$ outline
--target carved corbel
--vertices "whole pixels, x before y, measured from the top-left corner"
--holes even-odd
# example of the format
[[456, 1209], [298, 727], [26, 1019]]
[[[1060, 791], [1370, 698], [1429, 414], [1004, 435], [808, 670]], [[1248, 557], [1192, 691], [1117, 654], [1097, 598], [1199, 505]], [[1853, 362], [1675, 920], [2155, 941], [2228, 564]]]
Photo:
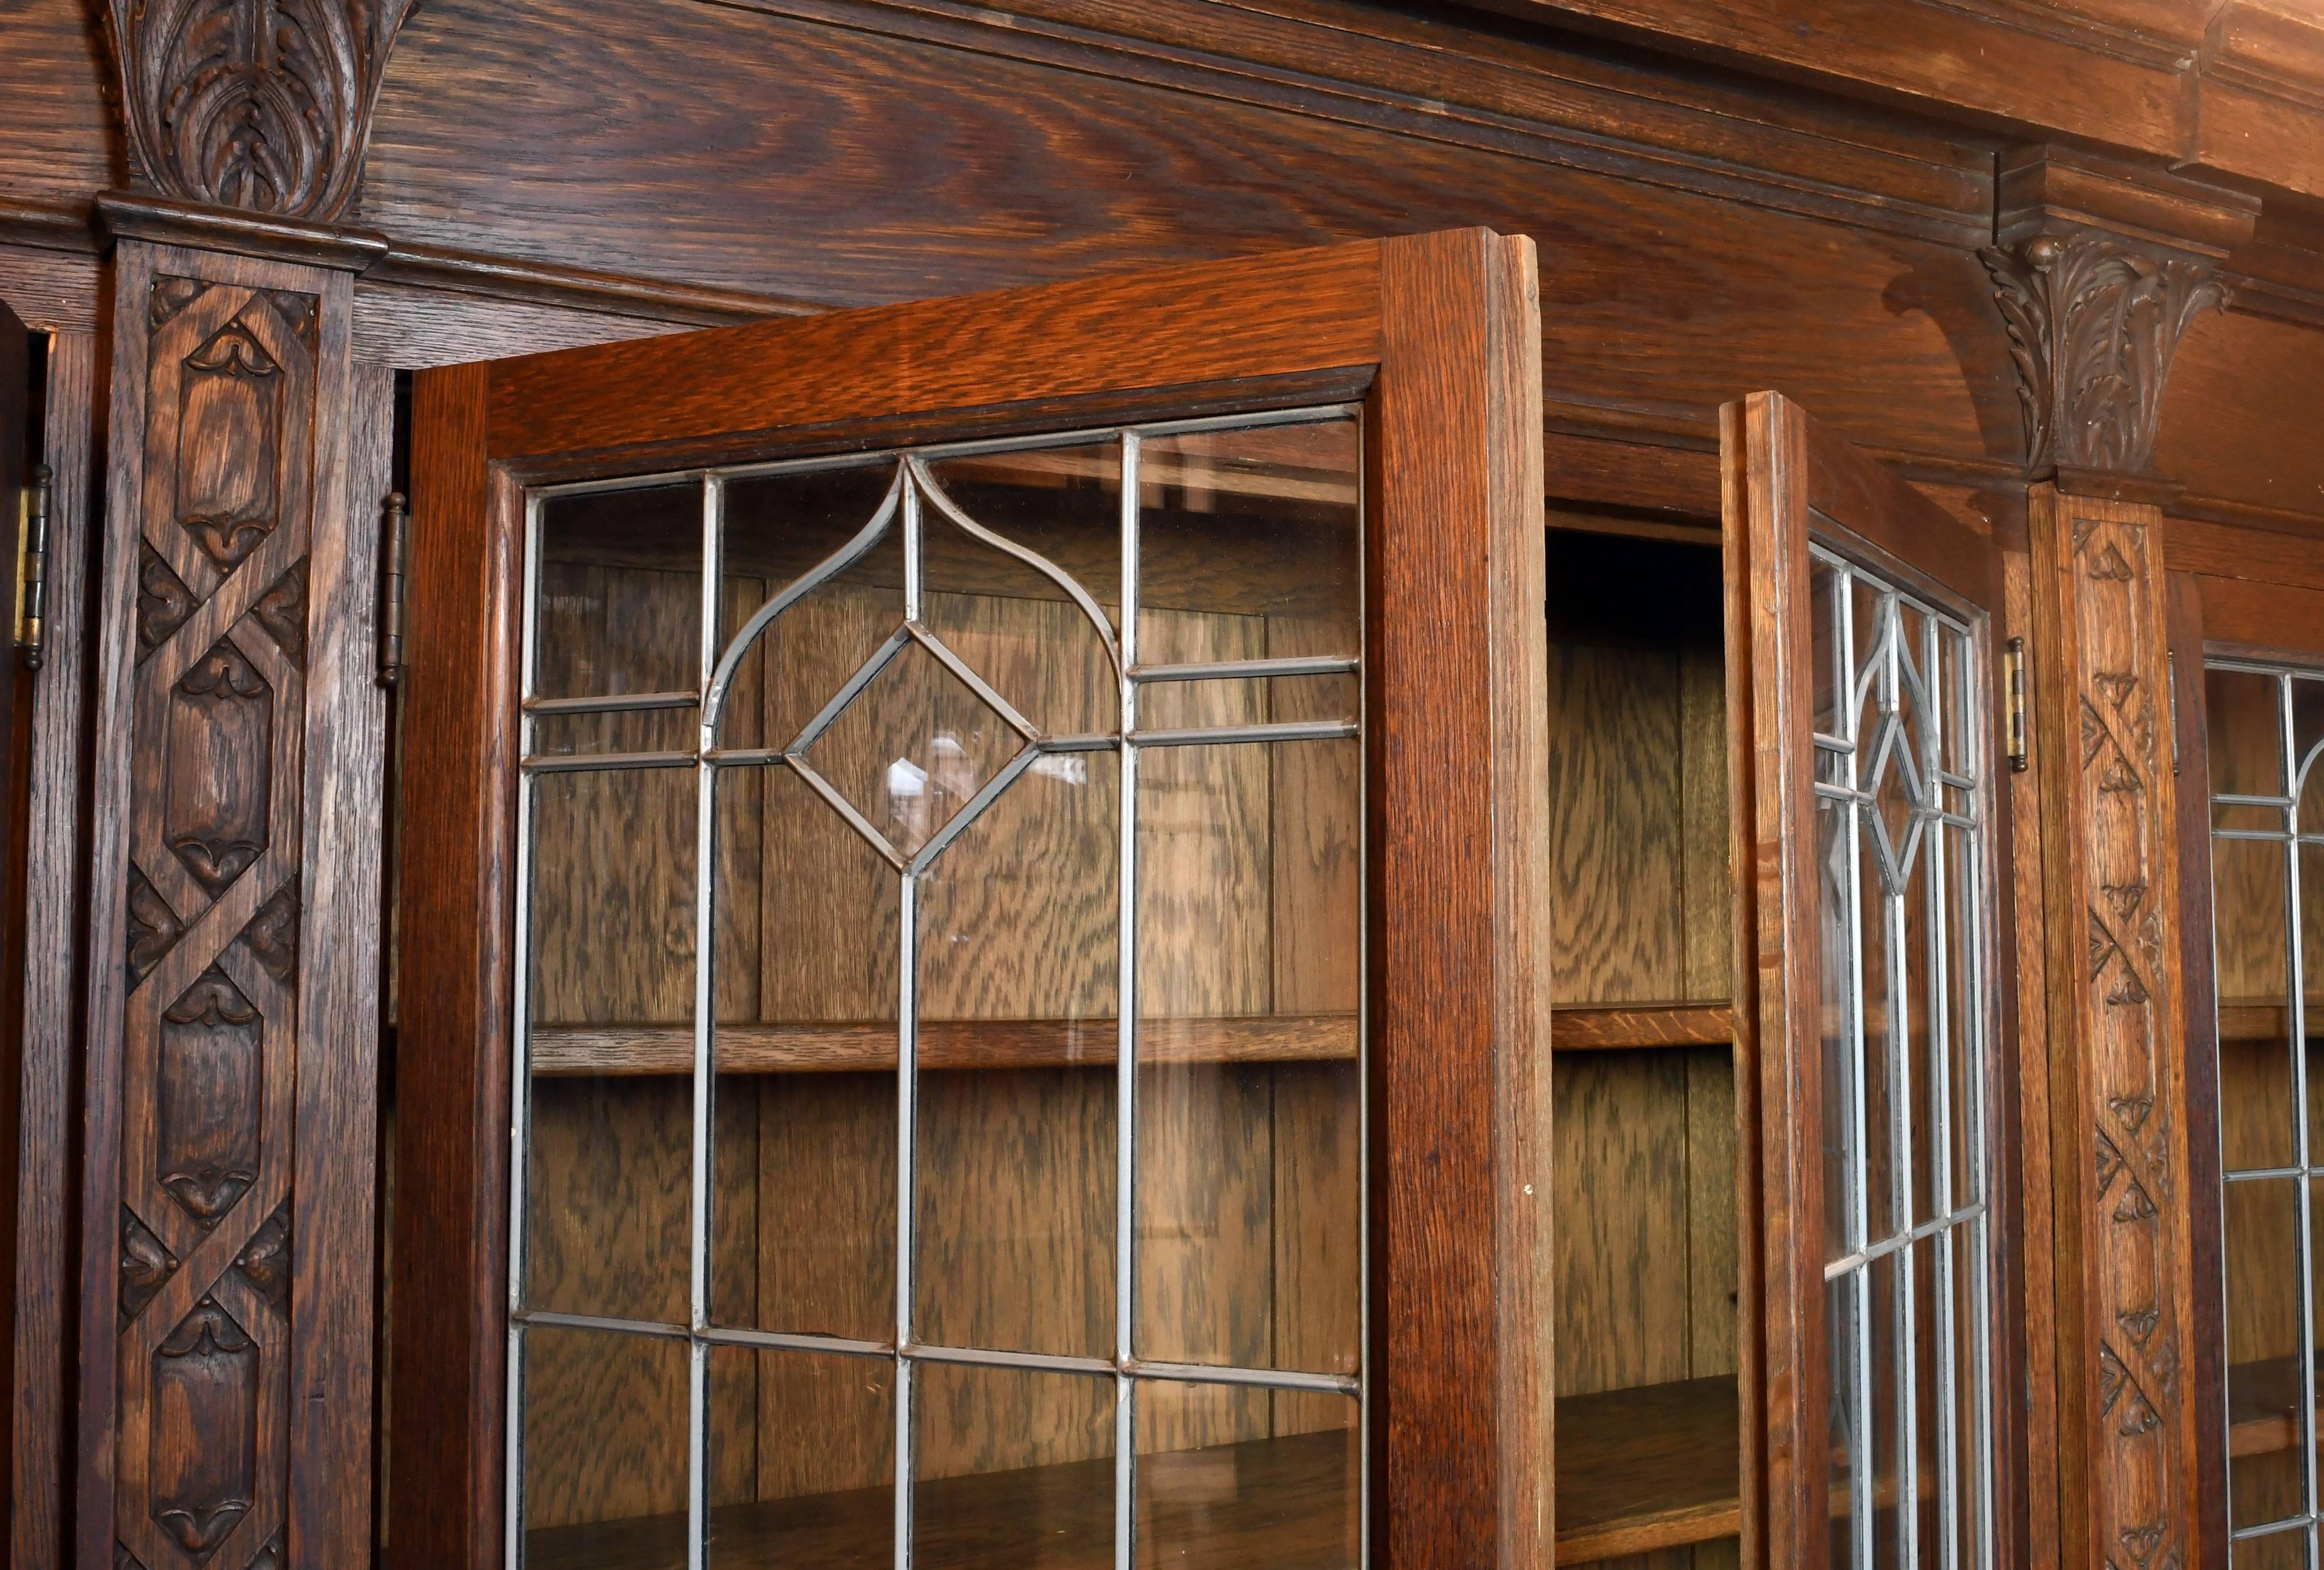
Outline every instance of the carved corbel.
[[108, 0], [106, 14], [119, 74], [123, 118], [135, 185], [178, 199], [318, 223], [335, 223], [348, 212], [357, 187], [374, 111], [389, 54], [413, 0]]
[[2229, 303], [2218, 264], [2251, 230], [2257, 205], [2243, 195], [2074, 150], [2034, 146], [2015, 150], [2002, 161], [1996, 244], [1981, 251], [2009, 338], [2026, 424], [2028, 472], [2038, 480], [2077, 472], [2124, 477], [2142, 476], [2150, 466], [2170, 368], [2187, 329], [2203, 312]]
[[2098, 232], [2043, 233], [2012, 246], [1992, 246], [1979, 253], [1992, 277], [2020, 380], [2019, 392], [2026, 420], [2029, 470], [2040, 476], [2065, 468], [2136, 476], [2150, 465], [2170, 365], [2188, 326], [2203, 311], [2226, 305], [2228, 292], [2209, 262], [2173, 254]]

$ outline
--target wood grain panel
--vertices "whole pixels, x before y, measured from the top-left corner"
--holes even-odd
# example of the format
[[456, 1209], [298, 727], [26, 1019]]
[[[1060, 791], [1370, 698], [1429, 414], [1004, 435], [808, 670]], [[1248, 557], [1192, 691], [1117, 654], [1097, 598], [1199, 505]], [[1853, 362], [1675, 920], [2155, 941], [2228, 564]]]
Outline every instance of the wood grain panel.
[[109, 69], [97, 12], [65, 0], [35, 0], [0, 12], [0, 53], [12, 62], [11, 77], [19, 86], [0, 107], [0, 183], [13, 194], [70, 208], [86, 202], [91, 194], [118, 183], [114, 151], [118, 133], [105, 94]]
[[[401, 238], [556, 261], [584, 254], [598, 267], [845, 306], [982, 288], [1477, 220], [1557, 246], [1547, 326], [1563, 386], [1594, 399], [1693, 410], [1698, 419], [1745, 387], [1781, 382], [1871, 440], [1971, 457], [2014, 455], [2021, 437], [2006, 347], [1993, 326], [1985, 278], [1968, 254], [1541, 162], [1518, 152], [1447, 144], [1448, 116], [1432, 105], [1406, 117], [1407, 134], [1315, 115], [1310, 79], [1336, 74], [1336, 57], [1361, 45], [1327, 22], [1306, 49], [1305, 78], [1263, 106], [1242, 103], [1255, 74], [1190, 60], [1151, 86], [1087, 74], [1088, 53], [1064, 47], [1040, 64], [1012, 58], [1036, 47], [1033, 29], [947, 23], [943, 44], [881, 35], [930, 25], [893, 12], [845, 12], [865, 32], [798, 17], [704, 6], [643, 17], [600, 11], [581, 23], [548, 0], [536, 5], [425, 10], [407, 29], [374, 136], [371, 218]], [[695, 106], [684, 128], [604, 115], [597, 84]], [[793, 214], [813, 245], [759, 233], [738, 214]], [[1630, 305], [1649, 286], [1657, 296], [1715, 303], [1706, 309], [1643, 314]], [[781, 157], [759, 156], [770, 125], [820, 126], [823, 135], [786, 134]], [[574, 180], [575, 168], [624, 171], [619, 179]]]
[[1683, 1379], [1690, 1372], [1687, 1065], [1679, 1054], [1634, 1052], [1563, 1056], [1556, 1061], [1555, 1171], [1558, 1216], [1558, 1390], [1566, 1396]]

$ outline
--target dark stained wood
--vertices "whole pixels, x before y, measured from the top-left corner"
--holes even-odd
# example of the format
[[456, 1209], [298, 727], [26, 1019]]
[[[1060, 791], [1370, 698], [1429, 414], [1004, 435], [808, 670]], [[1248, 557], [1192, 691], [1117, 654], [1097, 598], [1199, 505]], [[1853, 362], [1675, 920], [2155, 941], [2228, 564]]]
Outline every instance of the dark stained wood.
[[1739, 1531], [1739, 1421], [1735, 1378], [1715, 1376], [1559, 1398], [1556, 1407], [1559, 1433], [1557, 1564], [1572, 1565], [1730, 1537]]
[[[1369, 534], [1367, 723], [1376, 750], [1367, 801], [1371, 910], [1370, 1104], [1397, 1109], [1373, 1124], [1370, 1377], [1374, 1474], [1403, 1481], [1373, 1501], [1375, 1550], [1399, 1568], [1469, 1564], [1487, 1543], [1511, 1563], [1545, 1560], [1554, 1510], [1537, 1496], [1553, 1458], [1549, 1426], [1548, 989], [1545, 982], [1546, 691], [1539, 468], [1535, 265], [1532, 244], [1470, 231], [1383, 246], [1384, 356], [1366, 455], [1379, 513]], [[1480, 779], [1489, 790], [1447, 790], [1454, 778]]]
[[[46, 1140], [31, 1121], [55, 1115], [39, 1095], [38, 1067], [25, 1052], [27, 1013], [26, 947], [34, 679], [11, 648], [0, 651], [0, 1260], [6, 1261], [9, 1333], [0, 1349], [0, 1373], [11, 1390], [20, 1390], [19, 1354], [31, 1353], [23, 1372], [44, 1383], [53, 1376], [40, 1344], [22, 1346], [14, 1331], [28, 1307], [37, 1319], [60, 1283], [54, 1275], [42, 1281], [39, 1268], [61, 1263], [43, 1259], [37, 1231], [26, 1236], [23, 1204], [29, 1192], [47, 1198]], [[0, 535], [17, 527], [32, 465], [41, 459], [32, 428], [32, 338], [21, 319], [0, 300]], [[13, 1491], [30, 1482], [29, 1498], [36, 1510], [54, 1509], [52, 1481], [27, 1450], [48, 1445], [48, 1433], [19, 1430], [13, 1422], [9, 1477]], [[12, 570], [5, 593], [0, 593], [13, 627], [15, 587]], [[19, 1479], [27, 1461], [37, 1474], [30, 1480]]]
[[[370, 1500], [344, 1479], [367, 1473], [372, 1410], [369, 1205], [374, 1178], [369, 1092], [377, 852], [307, 815], [375, 786], [381, 765], [366, 639], [313, 614], [371, 596], [364, 526], [342, 527], [349, 484], [348, 275], [334, 269], [124, 242], [115, 257], [115, 451], [97, 678], [97, 831], [93, 851], [87, 1160], [81, 1239], [81, 1474], [77, 1490], [78, 1558], [99, 1563], [120, 1543], [149, 1563], [193, 1541], [235, 1556], [267, 1549], [334, 1559], [368, 1551]], [[333, 837], [318, 868], [308, 860], [309, 833]]]
[[18, 1565], [60, 1564], [67, 1549], [73, 1473], [68, 1443], [72, 1399], [72, 1196], [78, 1183], [73, 1131], [79, 1104], [74, 1073], [87, 884], [85, 790], [88, 744], [84, 721], [94, 642], [88, 635], [97, 444], [97, 345], [85, 333], [52, 335], [49, 344], [44, 457], [54, 472], [47, 591], [50, 651], [32, 684], [31, 742], [34, 764], [25, 841], [25, 909], [43, 916], [26, 924], [23, 956], [24, 1030], [15, 1229], [18, 1286], [13, 1327], [14, 1345], [12, 1562]]
[[395, 1315], [390, 1419], [399, 1445], [390, 1478], [391, 1563], [400, 1566], [487, 1570], [501, 1560], [503, 1456], [500, 1404], [504, 1353], [509, 950], [512, 917], [504, 870], [512, 853], [517, 554], [520, 543], [511, 492], [494, 486], [484, 458], [486, 373], [481, 366], [431, 372], [414, 379], [413, 516], [432, 521], [415, 529], [400, 827], [401, 882], [393, 1264]]
[[1706, 13], [1670, 0], [1498, 0], [1497, 9], [1603, 28], [1690, 52], [1750, 60], [1759, 68], [1872, 100], [1961, 106], [2033, 128], [2057, 131], [2153, 153], [2176, 153], [2180, 136], [2182, 60], [2164, 40], [2191, 51], [2201, 32], [2197, 12], [2163, 0], [2131, 0], [2131, 4], [2041, 4], [2008, 17], [1960, 14], [1932, 4], [1882, 5], [1877, 0], [1832, 0], [1807, 19], [1773, 0], [1755, 0]]

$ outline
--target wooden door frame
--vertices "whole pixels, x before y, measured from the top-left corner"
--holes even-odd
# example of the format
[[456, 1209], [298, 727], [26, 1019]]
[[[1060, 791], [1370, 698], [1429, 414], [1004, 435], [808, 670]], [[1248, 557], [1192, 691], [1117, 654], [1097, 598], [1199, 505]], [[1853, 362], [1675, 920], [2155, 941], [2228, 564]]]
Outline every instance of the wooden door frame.
[[2230, 1561], [2227, 1434], [2225, 1423], [2227, 1374], [2220, 1090], [2206, 661], [2216, 653], [2324, 669], [2324, 588], [2174, 569], [2166, 574], [2168, 633], [2173, 676], [2173, 721], [2179, 786], [2175, 800], [2181, 919], [2180, 955], [2184, 1000], [2192, 1293], [2194, 1317], [2190, 1365], [2197, 1423], [2192, 1464], [2199, 1506], [2195, 1564], [2203, 1570], [2225, 1570]]
[[[1817, 513], [1857, 536], [1904, 586], [1955, 602], [1980, 623], [1992, 665], [1977, 674], [1987, 699], [1985, 807], [1989, 814], [1990, 888], [2003, 891], [2013, 843], [2000, 677], [2005, 586], [2000, 550], [1779, 394], [1762, 392], [1722, 408], [1730, 790], [1737, 826], [1734, 1020], [1737, 1039], [1743, 1275], [1739, 1355], [1745, 1453], [1744, 1562], [1819, 1570], [1829, 1562], [1828, 1369], [1823, 1312], [1822, 1210], [1816, 1150], [1821, 1099], [1817, 932], [1803, 891], [1812, 886], [1816, 830], [1812, 763], [1787, 743], [1812, 731], [1811, 635], [1804, 602]], [[2001, 897], [1987, 954], [1997, 984], [1987, 1024], [1991, 1097], [1999, 1125], [1991, 1136], [1988, 1205], [1995, 1236], [1992, 1346], [1997, 1390], [2013, 1390], [2026, 1364], [2022, 1274], [2014, 1255], [2021, 1230], [2014, 910]], [[2013, 1401], [1994, 1401], [1997, 1542], [2002, 1565], [2024, 1563], [2028, 1512], [2024, 1425]]]
[[1549, 1563], [1552, 1516], [1546, 730], [1538, 298], [1532, 242], [1472, 229], [948, 300], [907, 304], [423, 372], [414, 380], [414, 535], [404, 783], [391, 1472], [392, 1564], [485, 1570], [502, 1561], [509, 1059], [521, 514], [527, 485], [732, 460], [1361, 399], [1367, 429], [1367, 854], [1370, 912], [1368, 1373], [1374, 1563], [1414, 1570]]

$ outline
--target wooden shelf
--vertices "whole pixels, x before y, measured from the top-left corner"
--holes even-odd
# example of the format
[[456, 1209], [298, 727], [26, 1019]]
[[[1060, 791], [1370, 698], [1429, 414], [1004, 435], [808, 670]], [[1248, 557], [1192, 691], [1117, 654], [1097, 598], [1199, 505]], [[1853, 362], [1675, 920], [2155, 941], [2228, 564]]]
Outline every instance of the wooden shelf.
[[[2284, 1039], [2290, 1029], [2290, 1009], [2283, 1002], [2228, 999], [2218, 1004], [2218, 1033], [2222, 1041], [2259, 1041]], [[2324, 1039], [2324, 997], [2308, 1000], [2304, 1011], [2310, 1039]]]
[[[1155, 1062], [1217, 1064], [1346, 1061], [1356, 1057], [1356, 1019], [1351, 1013], [1152, 1020], [1140, 1026], [1145, 1050]], [[1115, 1061], [1118, 1034], [1112, 1019], [938, 1020], [921, 1021], [918, 1056], [922, 1069], [1110, 1067]], [[893, 1070], [896, 1059], [896, 1024], [887, 1020], [727, 1024], [717, 1030], [721, 1073], [831, 1073]], [[695, 1048], [690, 1025], [638, 1024], [537, 1026], [532, 1039], [532, 1071], [545, 1076], [679, 1075], [691, 1071]], [[1725, 1003], [1654, 1003], [1563, 1008], [1554, 1011], [1552, 1041], [1555, 1051], [1726, 1045], [1731, 1039], [1730, 1011]]]
[[1620, 1004], [1562, 1006], [1553, 1010], [1552, 1048], [1558, 1051], [1730, 1045], [1732, 1039], [1731, 1007], [1725, 1002], [1653, 1002]]
[[[1158, 1063], [1250, 1063], [1343, 1061], [1356, 1057], [1357, 1024], [1353, 1014], [1156, 1019], [1140, 1024], [1141, 1050]], [[1099, 1018], [1084, 1020], [922, 1020], [918, 1029], [918, 1064], [929, 1070], [1110, 1067], [1117, 1061], [1117, 1021]], [[892, 1071], [897, 1064], [897, 1028], [894, 1020], [721, 1025], [717, 1032], [720, 1072], [743, 1074]], [[690, 1073], [695, 1048], [692, 1026], [643, 1024], [599, 1026], [549, 1025], [534, 1030], [530, 1060], [536, 1076], [650, 1076]]]
[[[1726, 1376], [1557, 1399], [1557, 1559], [1564, 1565], [1722, 1538], [1739, 1530], [1739, 1429], [1735, 1381]], [[1356, 1437], [1353, 1430], [1332, 1430], [1141, 1457], [1139, 1473], [1148, 1505], [1142, 1518], [1139, 1565], [1180, 1570], [1347, 1570], [1356, 1511]], [[1028, 1570], [1108, 1570], [1111, 1564], [1112, 1464], [1100, 1460], [924, 1482], [917, 1491], [915, 1563], [925, 1570], [984, 1570], [1001, 1563]], [[711, 1522], [721, 1570], [828, 1570], [888, 1561], [892, 1541], [892, 1491], [875, 1488], [714, 1509]], [[539, 1570], [678, 1570], [684, 1562], [682, 1516], [659, 1516], [593, 1525], [545, 1528], [528, 1534], [527, 1563]]]
[[[2228, 1369], [2229, 1456], [2248, 1457], [2293, 1449], [2300, 1444], [2299, 1426], [2301, 1371], [2296, 1356], [2233, 1365]], [[2312, 1415], [2316, 1405], [2312, 1399], [2306, 1403]]]
[[1561, 1566], [1723, 1538], [1739, 1532], [1740, 1434], [1737, 1385], [1731, 1375], [1559, 1398], [1555, 1402], [1556, 1556]]

